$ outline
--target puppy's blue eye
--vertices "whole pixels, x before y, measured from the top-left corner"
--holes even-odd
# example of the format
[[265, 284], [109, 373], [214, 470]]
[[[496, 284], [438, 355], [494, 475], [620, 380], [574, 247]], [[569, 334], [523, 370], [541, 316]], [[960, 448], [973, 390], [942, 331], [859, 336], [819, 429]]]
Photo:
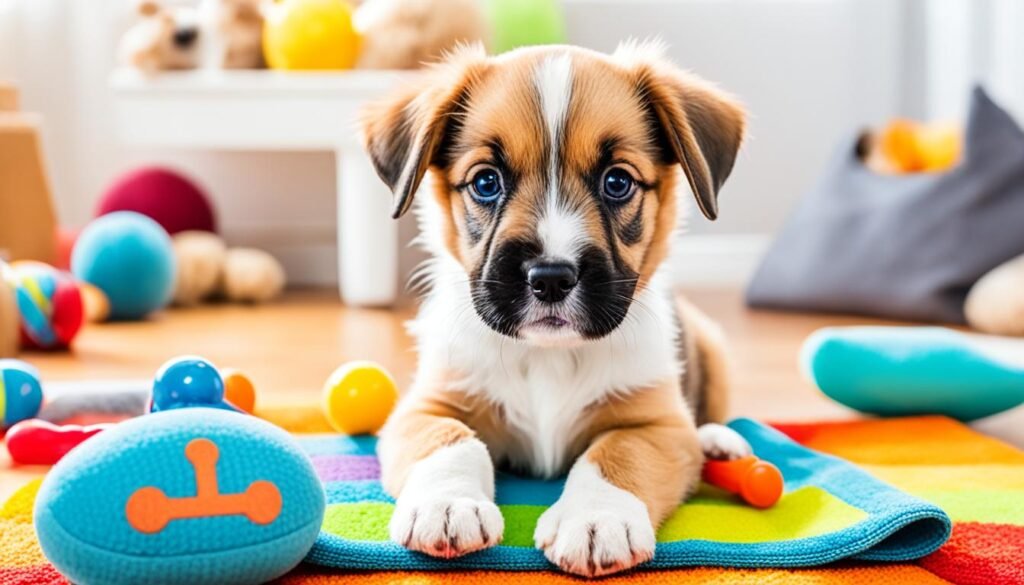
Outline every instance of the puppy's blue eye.
[[602, 186], [603, 194], [606, 198], [618, 202], [626, 201], [634, 192], [636, 187], [636, 182], [628, 171], [618, 167], [613, 167], [606, 172], [602, 181]]
[[499, 198], [503, 191], [502, 178], [497, 170], [488, 168], [478, 172], [471, 178], [471, 190], [473, 198], [479, 202], [484, 203], [490, 203], [495, 201]]

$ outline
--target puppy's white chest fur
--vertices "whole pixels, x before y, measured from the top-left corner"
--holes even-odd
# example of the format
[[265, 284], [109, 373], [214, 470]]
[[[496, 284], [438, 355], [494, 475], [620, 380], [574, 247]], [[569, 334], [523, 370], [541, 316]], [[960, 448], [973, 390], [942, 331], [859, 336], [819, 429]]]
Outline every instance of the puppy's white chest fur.
[[441, 257], [432, 268], [434, 285], [411, 329], [419, 341], [421, 375], [431, 368], [445, 367], [461, 375], [454, 389], [486, 398], [502, 416], [516, 448], [508, 449], [511, 464], [545, 477], [564, 472], [572, 462], [568, 450], [580, 428], [585, 408], [614, 395], [625, 394], [668, 379], [680, 378], [677, 348], [678, 327], [669, 291], [663, 277], [656, 277], [634, 302], [625, 320], [611, 335], [573, 347], [536, 347], [498, 334], [481, 322], [472, 306], [468, 282], [451, 260]]

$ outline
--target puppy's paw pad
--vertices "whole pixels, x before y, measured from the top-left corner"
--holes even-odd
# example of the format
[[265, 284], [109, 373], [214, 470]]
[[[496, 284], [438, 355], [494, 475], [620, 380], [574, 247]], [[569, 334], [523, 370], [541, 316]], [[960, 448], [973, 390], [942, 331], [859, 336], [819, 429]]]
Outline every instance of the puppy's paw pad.
[[548, 560], [566, 572], [588, 577], [607, 575], [628, 569], [654, 558], [655, 536], [645, 505], [629, 493], [631, 502], [624, 496], [623, 501], [609, 506], [608, 502], [590, 503], [578, 501], [559, 501], [541, 516], [534, 535], [536, 546], [544, 552]]
[[734, 430], [722, 425], [708, 422], [697, 429], [698, 437], [705, 457], [718, 460], [733, 460], [752, 455], [752, 449], [748, 442]]
[[391, 538], [409, 549], [442, 558], [452, 558], [493, 546], [501, 540], [504, 527], [502, 515], [494, 503], [484, 498], [457, 497], [453, 498], [425, 498], [412, 501], [400, 497], [389, 525]]

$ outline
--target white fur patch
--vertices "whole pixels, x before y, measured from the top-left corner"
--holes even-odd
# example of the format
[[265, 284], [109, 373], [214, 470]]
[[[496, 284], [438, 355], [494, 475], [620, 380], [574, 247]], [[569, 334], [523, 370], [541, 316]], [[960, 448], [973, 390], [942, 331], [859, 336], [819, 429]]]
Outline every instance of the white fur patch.
[[638, 296], [621, 325], [604, 338], [580, 342], [570, 347], [545, 347], [513, 340], [490, 329], [473, 309], [468, 278], [461, 266], [439, 243], [430, 247], [438, 254], [430, 269], [433, 285], [409, 331], [418, 338], [420, 369], [426, 379], [438, 366], [465, 373], [455, 389], [483, 396], [501, 408], [512, 433], [508, 439], [516, 443], [527, 459], [511, 461], [547, 478], [564, 472], [570, 462], [567, 449], [580, 429], [579, 422], [586, 407], [599, 401], [669, 380], [679, 379], [678, 334], [668, 274], [657, 274]]
[[731, 428], [715, 423], [706, 423], [698, 428], [697, 432], [703, 453], [707, 457], [713, 459], [731, 460], [741, 458], [752, 454], [752, 448], [744, 438]]
[[575, 264], [577, 257], [586, 241], [586, 234], [582, 219], [578, 214], [572, 213], [560, 206], [556, 205], [547, 208], [537, 227], [538, 238], [542, 241], [544, 258], [564, 261]]
[[565, 130], [566, 119], [572, 94], [573, 73], [571, 56], [567, 53], [548, 56], [538, 65], [535, 75], [535, 84], [540, 97], [542, 112], [547, 131], [550, 148], [548, 164], [548, 188], [544, 213], [538, 226], [538, 234], [543, 247], [544, 256], [550, 259], [574, 262], [579, 251], [585, 240], [585, 230], [581, 218], [561, 204], [559, 172], [560, 164], [558, 149]]
[[624, 570], [653, 558], [655, 549], [655, 534], [646, 505], [633, 494], [606, 481], [598, 468], [584, 457], [577, 461], [569, 475], [562, 495], [554, 505], [544, 512], [538, 521], [534, 536], [536, 546], [544, 552], [549, 561], [568, 572], [589, 577], [604, 575]]
[[504, 526], [501, 514], [494, 502], [494, 472], [492, 462], [485, 446], [479, 440], [470, 439], [440, 449], [413, 465], [398, 500], [389, 527], [391, 538], [409, 549], [444, 558], [451, 558], [495, 545], [501, 540]]

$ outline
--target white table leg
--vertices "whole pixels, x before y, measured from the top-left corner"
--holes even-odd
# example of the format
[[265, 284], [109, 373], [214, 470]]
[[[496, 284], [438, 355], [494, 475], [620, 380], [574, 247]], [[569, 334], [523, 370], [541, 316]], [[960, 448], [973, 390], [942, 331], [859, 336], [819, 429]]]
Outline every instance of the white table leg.
[[386, 306], [394, 303], [397, 295], [398, 269], [398, 235], [397, 222], [391, 218], [391, 193], [376, 174], [367, 155], [357, 148], [336, 151], [338, 236], [339, 289], [343, 302], [356, 306]]

